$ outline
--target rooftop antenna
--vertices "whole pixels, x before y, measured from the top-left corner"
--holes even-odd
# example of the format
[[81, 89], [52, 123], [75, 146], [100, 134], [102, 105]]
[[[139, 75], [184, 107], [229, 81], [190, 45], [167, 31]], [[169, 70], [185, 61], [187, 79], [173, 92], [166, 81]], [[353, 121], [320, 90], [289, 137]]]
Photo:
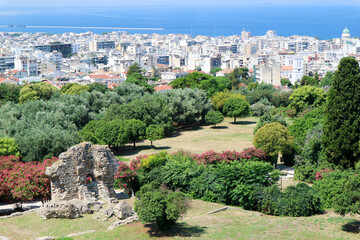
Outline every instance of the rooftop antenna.
[[192, 24], [191, 26], [191, 34], [190, 34], [192, 38], [193, 33], [192, 30]]
[[214, 23], [214, 37], [216, 37], [216, 27]]

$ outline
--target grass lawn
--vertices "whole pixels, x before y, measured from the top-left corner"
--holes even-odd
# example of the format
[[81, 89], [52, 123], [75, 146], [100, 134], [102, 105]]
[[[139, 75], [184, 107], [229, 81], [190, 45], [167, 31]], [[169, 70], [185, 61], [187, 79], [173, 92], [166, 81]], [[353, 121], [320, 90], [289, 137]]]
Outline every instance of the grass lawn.
[[151, 148], [150, 141], [147, 140], [136, 144], [136, 149], [132, 149], [132, 144], [128, 144], [125, 148], [114, 154], [121, 160], [126, 159], [125, 161], [129, 161], [138, 155], [164, 151], [168, 151], [172, 152], [181, 149], [197, 153], [202, 153], [208, 150], [220, 151], [229, 150], [235, 150], [240, 151], [247, 147], [253, 147], [253, 131], [260, 118], [254, 117], [247, 117], [245, 118], [237, 118], [237, 122], [233, 124], [233, 118], [225, 118], [224, 122], [220, 124], [216, 127], [208, 126], [195, 127], [191, 129], [179, 132], [175, 132], [172, 137], [168, 137], [154, 142], [154, 148]]
[[91, 215], [85, 215], [81, 218], [71, 220], [65, 219], [59, 219], [43, 220], [34, 214], [4, 220], [0, 220], [0, 235], [6, 236], [12, 239], [34, 239], [41, 236], [51, 236], [59, 238], [67, 235], [71, 233], [84, 232], [90, 230], [94, 230], [97, 232], [74, 237], [73, 239], [157, 239], [268, 239], [322, 239], [326, 240], [331, 239], [360, 239], [360, 233], [353, 232], [355, 228], [360, 226], [360, 217], [348, 216], [343, 218], [333, 213], [308, 217], [292, 218], [294, 217], [280, 217], [261, 215], [256, 212], [245, 211], [240, 208], [233, 208], [229, 210], [212, 214], [206, 214], [210, 211], [224, 207], [224, 205], [197, 200], [193, 200], [190, 205], [190, 209], [183, 219], [179, 221], [175, 227], [170, 231], [163, 233], [157, 231], [150, 225], [144, 225], [140, 223], [135, 223], [123, 226], [111, 231], [106, 231], [107, 228], [115, 219], [110, 219], [106, 222], [96, 219]]

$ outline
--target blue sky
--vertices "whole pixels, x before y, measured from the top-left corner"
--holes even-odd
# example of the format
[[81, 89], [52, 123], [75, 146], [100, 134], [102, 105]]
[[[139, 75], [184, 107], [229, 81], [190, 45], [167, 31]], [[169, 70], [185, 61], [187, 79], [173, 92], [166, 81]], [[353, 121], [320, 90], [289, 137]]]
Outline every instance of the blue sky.
[[296, 1], [286, 0], [215, 0], [135, 0], [131, 1], [127, 0], [105, 0], [101, 1], [97, 0], [45, 0], [0, 0], [0, 6], [5, 7], [14, 7], [18, 8], [27, 7], [68, 7], [85, 6], [92, 7], [96, 6], [98, 7], [105, 6], [103, 7], [116, 6], [164, 6], [179, 5], [184, 6], [201, 5], [205, 6], [214, 5], [272, 5], [276, 4], [283, 5], [297, 5], [301, 6], [312, 5], [347, 5], [360, 6], [360, 0], [300, 0]]

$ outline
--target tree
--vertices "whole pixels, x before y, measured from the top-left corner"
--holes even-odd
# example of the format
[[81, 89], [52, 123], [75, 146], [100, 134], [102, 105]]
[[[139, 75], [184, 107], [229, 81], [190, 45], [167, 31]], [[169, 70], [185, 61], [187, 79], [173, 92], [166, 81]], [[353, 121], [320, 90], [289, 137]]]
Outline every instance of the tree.
[[143, 87], [150, 93], [154, 92], [154, 88], [150, 85], [147, 82], [145, 77], [140, 73], [134, 73], [130, 75], [129, 75], [126, 80], [125, 83], [128, 84], [135, 84], [139, 86]]
[[63, 94], [72, 95], [79, 94], [83, 92], [88, 92], [90, 91], [90, 87], [86, 85], [81, 85], [77, 83], [71, 83], [66, 85], [61, 88], [61, 92], [65, 93]]
[[158, 125], [151, 125], [146, 128], [146, 137], [151, 143], [151, 147], [153, 147], [153, 141], [162, 139], [164, 135], [164, 128]]
[[127, 76], [129, 76], [133, 74], [137, 73], [142, 75], [143, 71], [143, 70], [137, 62], [136, 62], [131, 66], [130, 66], [128, 71], [127, 72]]
[[146, 127], [145, 123], [139, 120], [135, 119], [129, 119], [131, 120], [126, 120], [122, 123], [124, 123], [125, 134], [126, 133], [129, 140], [132, 141], [133, 141], [133, 147], [135, 150], [136, 145], [135, 145], [137, 140], [142, 139], [146, 136]]
[[202, 81], [210, 79], [210, 75], [198, 72], [194, 72], [189, 74], [184, 77], [176, 79], [169, 84], [169, 85], [173, 86], [174, 89], [185, 88], [193, 88], [198, 87], [198, 86]]
[[15, 141], [14, 139], [10, 138], [0, 138], [0, 156], [9, 156], [14, 155], [18, 157], [20, 156], [19, 149], [18, 151], [18, 146]]
[[293, 137], [291, 137], [287, 128], [278, 122], [277, 122], [267, 124], [259, 129], [256, 133], [254, 139], [254, 146], [261, 149], [265, 151], [267, 155], [273, 159], [273, 163], [276, 163], [277, 157], [282, 154], [290, 154], [292, 150]]
[[289, 79], [281, 79], [281, 84], [282, 86], [286, 86], [290, 87], [292, 85]]
[[229, 78], [232, 83], [232, 85], [233, 89], [237, 88], [240, 83], [244, 83], [246, 85], [252, 81], [253, 80], [249, 80], [248, 75], [248, 68], [243, 67], [241, 68], [237, 67], [229, 74]]
[[237, 98], [245, 100], [246, 98], [245, 96], [239, 93], [233, 93], [227, 90], [224, 90], [226, 91], [215, 93], [217, 94], [213, 95], [211, 99], [212, 105], [214, 109], [224, 113], [223, 110], [224, 105], [226, 101], [230, 98]]
[[105, 84], [99, 83], [94, 83], [87, 85], [90, 89], [89, 90], [90, 92], [97, 91], [103, 93], [107, 92], [108, 90], [107, 86]]
[[206, 91], [208, 96], [209, 98], [218, 92], [231, 89], [231, 83], [229, 79], [225, 77], [213, 77], [208, 80], [204, 80], [200, 82], [200, 83], [197, 87]]
[[343, 168], [353, 168], [358, 160], [359, 162], [360, 152], [359, 144], [360, 138], [360, 83], [359, 64], [353, 57], [346, 57], [341, 60], [338, 69], [335, 73], [328, 96], [328, 102], [325, 111], [324, 135], [323, 139], [327, 160]]
[[161, 126], [167, 133], [173, 130], [171, 114], [167, 106], [166, 100], [158, 95], [147, 95], [143, 97], [132, 101], [132, 102], [124, 104], [114, 104], [107, 108], [102, 120], [109, 121], [116, 119], [126, 120], [133, 119], [137, 119], [142, 121], [148, 126], [153, 124]]
[[50, 84], [43, 82], [42, 83], [38, 83], [32, 84], [27, 85], [20, 90], [19, 103], [23, 103], [30, 100], [36, 100], [38, 99], [49, 100], [54, 93], [59, 91], [58, 89]]
[[304, 86], [294, 90], [292, 94], [289, 99], [291, 100], [290, 104], [291, 108], [295, 109], [297, 113], [301, 112], [301, 111], [310, 106], [316, 107], [320, 106], [326, 102], [326, 93], [324, 89], [311, 86]]
[[316, 74], [317, 78], [304, 75], [301, 80], [300, 83], [300, 85], [309, 85], [314, 86], [318, 85], [318, 74], [317, 76]]
[[2, 83], [0, 85], [0, 107], [7, 102], [10, 101], [17, 103], [19, 102], [19, 97], [21, 88], [22, 87], [14, 84]]
[[178, 124], [192, 124], [196, 122], [199, 118], [204, 119], [206, 114], [211, 108], [211, 102], [207, 97], [205, 91], [197, 89], [192, 89], [186, 88], [184, 89], [177, 89], [170, 91], [166, 92], [165, 94], [161, 94], [165, 101], [165, 103], [169, 110], [172, 117], [172, 120]]
[[170, 229], [187, 209], [187, 201], [186, 197], [183, 193], [179, 192], [174, 192], [167, 190], [163, 188], [157, 189], [148, 184], [143, 186], [136, 196], [140, 199], [135, 201], [135, 210], [138, 214], [140, 220], [144, 223], [154, 222], [157, 228], [161, 230], [166, 230]]
[[221, 112], [217, 111], [210, 111], [206, 114], [205, 119], [208, 124], [211, 124], [215, 126], [220, 123], [223, 122], [224, 118], [224, 117]]
[[250, 111], [250, 107], [249, 103], [245, 100], [240, 98], [230, 98], [225, 102], [224, 107], [224, 109], [223, 110], [227, 117], [234, 117], [234, 123], [236, 123], [236, 117], [239, 117], [248, 115]]
[[334, 73], [332, 72], [327, 72], [325, 76], [321, 79], [320, 80], [320, 84], [322, 87], [326, 86], [330, 86], [332, 85], [332, 81], [334, 77]]
[[211, 68], [210, 73], [214, 75], [218, 72], [222, 70], [220, 67], [217, 67], [212, 69]]

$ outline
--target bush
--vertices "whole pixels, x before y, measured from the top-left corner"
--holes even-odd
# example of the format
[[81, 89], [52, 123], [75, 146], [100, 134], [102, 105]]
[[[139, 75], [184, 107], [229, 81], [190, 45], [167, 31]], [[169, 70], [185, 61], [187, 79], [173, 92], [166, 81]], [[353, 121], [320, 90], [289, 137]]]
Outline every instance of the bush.
[[326, 102], [326, 93], [324, 89], [311, 86], [304, 86], [297, 89], [295, 89], [291, 96], [289, 98], [291, 102], [290, 104], [291, 108], [295, 109], [298, 114], [300, 112], [307, 107], [311, 106], [318, 107], [322, 105]]
[[216, 164], [222, 162], [226, 162], [226, 163], [234, 161], [261, 161], [266, 162], [267, 158], [265, 152], [260, 149], [257, 149], [253, 147], [251, 148], [245, 148], [242, 152], [230, 151], [224, 151], [221, 153], [210, 150], [201, 154], [194, 154], [192, 155], [193, 159], [199, 163], [204, 164]]
[[221, 112], [217, 111], [209, 111], [206, 115], [205, 117], [206, 123], [211, 124], [215, 126], [220, 123], [224, 121], [224, 117]]
[[18, 150], [18, 146], [15, 142], [14, 139], [10, 138], [0, 138], [0, 156], [7, 156], [14, 155], [18, 157], [20, 156], [20, 154]]
[[321, 179], [314, 182], [313, 188], [317, 191], [322, 203], [325, 208], [336, 208], [337, 196], [344, 194], [344, 187], [349, 180], [351, 176], [355, 175], [354, 171], [348, 170], [346, 171], [336, 170], [334, 171], [321, 172]]
[[260, 102], [258, 102], [250, 106], [251, 111], [253, 116], [257, 116], [260, 117], [266, 114], [271, 112], [275, 107], [271, 105], [266, 105]]
[[142, 187], [137, 196], [140, 199], [135, 201], [135, 210], [138, 214], [139, 218], [143, 223], [147, 223], [154, 222], [156, 227], [161, 230], [167, 230], [171, 228], [181, 216], [181, 215], [185, 213], [188, 207], [187, 200], [184, 194], [180, 192], [174, 192], [167, 190], [163, 188], [157, 189], [150, 185], [146, 185]]
[[18, 157], [14, 156], [0, 156], [0, 201], [13, 202], [24, 202], [36, 199], [41, 200], [50, 199], [50, 182], [45, 173], [46, 168], [52, 165], [55, 161], [59, 160], [57, 158], [47, 159], [42, 162], [36, 163], [37, 162], [25, 163], [21, 162]]
[[254, 195], [255, 195], [256, 208], [261, 212], [268, 214], [280, 216], [290, 216], [292, 217], [309, 216], [322, 212], [322, 206], [319, 198], [314, 190], [310, 187], [303, 183], [300, 183], [295, 186], [288, 186], [283, 193], [276, 185], [266, 188], [257, 188]]
[[255, 135], [258, 130], [259, 129], [267, 124], [275, 122], [277, 122], [281, 124], [286, 127], [287, 127], [287, 124], [285, 119], [282, 115], [276, 114], [272, 115], [270, 114], [266, 114], [261, 117], [260, 116], [260, 120], [257, 124], [254, 130], [254, 133]]
[[358, 174], [354, 174], [349, 177], [348, 181], [344, 184], [342, 194], [335, 196], [335, 201], [334, 199], [335, 205], [335, 211], [343, 216], [348, 213], [356, 214], [360, 214], [360, 190], [359, 192], [360, 186], [360, 175]]
[[137, 159], [132, 161], [129, 166], [126, 162], [119, 161], [119, 167], [116, 174], [114, 178], [114, 187], [116, 188], [120, 188], [125, 189], [126, 193], [130, 196], [131, 196], [140, 189], [139, 179], [138, 178], [138, 174], [140, 167], [140, 161], [141, 160]]
[[318, 213], [322, 213], [322, 206], [319, 198], [316, 192], [310, 187], [303, 183], [300, 183], [295, 186], [290, 186], [286, 188], [284, 194], [279, 203], [280, 210], [279, 215], [296, 217], [305, 216], [311, 216]]

